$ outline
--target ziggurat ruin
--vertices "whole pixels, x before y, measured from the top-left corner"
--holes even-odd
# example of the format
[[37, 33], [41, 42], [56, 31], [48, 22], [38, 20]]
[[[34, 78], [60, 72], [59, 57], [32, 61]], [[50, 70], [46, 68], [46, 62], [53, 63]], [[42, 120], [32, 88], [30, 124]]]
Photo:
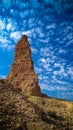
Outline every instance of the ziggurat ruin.
[[31, 53], [30, 46], [28, 41], [28, 37], [25, 35], [23, 35], [21, 39], [16, 45], [14, 60], [14, 61], [11, 67], [10, 72], [7, 78], [5, 79], [15, 87], [19, 89], [24, 93], [30, 95], [36, 95], [40, 96], [41, 94], [40, 88], [38, 84], [38, 78], [37, 74], [35, 74], [33, 66], [33, 63], [31, 59]]

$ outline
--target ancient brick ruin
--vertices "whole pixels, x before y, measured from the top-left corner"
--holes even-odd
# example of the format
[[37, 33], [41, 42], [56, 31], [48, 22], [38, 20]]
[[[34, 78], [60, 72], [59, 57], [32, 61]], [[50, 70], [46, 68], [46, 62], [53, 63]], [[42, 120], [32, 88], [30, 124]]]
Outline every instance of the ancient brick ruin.
[[41, 93], [40, 88], [38, 84], [38, 78], [37, 74], [35, 74], [33, 66], [33, 63], [31, 59], [31, 52], [30, 47], [27, 36], [25, 35], [23, 35], [21, 39], [16, 45], [14, 60], [14, 61], [11, 67], [10, 72], [7, 78], [6, 79], [7, 81], [13, 85], [15, 85], [13, 86], [21, 90], [22, 90], [23, 93], [30, 95], [39, 95], [40, 97]]

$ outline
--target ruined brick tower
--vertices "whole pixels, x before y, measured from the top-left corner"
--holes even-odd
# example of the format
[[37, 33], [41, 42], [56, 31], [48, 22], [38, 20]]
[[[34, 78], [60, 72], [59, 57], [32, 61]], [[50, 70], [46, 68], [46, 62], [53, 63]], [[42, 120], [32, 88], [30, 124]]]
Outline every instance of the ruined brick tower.
[[28, 41], [28, 37], [25, 35], [23, 35], [20, 41], [16, 44], [16, 48], [15, 53], [14, 61], [11, 67], [10, 72], [7, 78], [6, 78], [14, 87], [19, 89], [22, 90], [23, 93], [30, 95], [36, 95], [40, 96], [41, 94], [40, 88], [38, 84], [38, 79], [37, 74], [35, 74], [33, 67], [33, 63], [31, 59], [31, 53], [30, 46]]

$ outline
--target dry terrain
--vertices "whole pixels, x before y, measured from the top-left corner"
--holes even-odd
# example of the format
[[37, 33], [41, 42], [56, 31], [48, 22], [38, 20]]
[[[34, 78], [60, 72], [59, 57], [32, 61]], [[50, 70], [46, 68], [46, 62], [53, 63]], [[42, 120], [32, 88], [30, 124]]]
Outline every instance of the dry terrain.
[[68, 101], [58, 100], [60, 99], [55, 99], [45, 96], [40, 96], [42, 97], [36, 96], [25, 96], [19, 89], [15, 89], [12, 85], [7, 83], [6, 80], [0, 80], [0, 130], [73, 130], [73, 103]]

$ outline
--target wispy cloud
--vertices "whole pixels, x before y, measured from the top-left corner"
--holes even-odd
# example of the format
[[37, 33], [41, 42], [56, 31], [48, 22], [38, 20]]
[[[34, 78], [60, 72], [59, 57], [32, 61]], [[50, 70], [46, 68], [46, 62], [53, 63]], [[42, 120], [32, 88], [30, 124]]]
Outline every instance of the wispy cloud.
[[32, 47], [31, 48], [33, 54], [39, 53], [38, 52], [38, 50], [36, 48]]
[[16, 32], [11, 32], [10, 37], [11, 38], [15, 40], [16, 42], [21, 36], [21, 32], [19, 31], [14, 31]]
[[5, 49], [10, 50], [14, 48], [14, 44], [13, 46], [10, 41], [6, 38], [0, 37], [0, 49], [1, 47], [4, 51]]
[[4, 21], [0, 20], [0, 30], [6, 29], [5, 28], [5, 26]]
[[56, 24], [54, 23], [51, 24], [46, 26], [46, 29], [55, 29], [56, 28]]

